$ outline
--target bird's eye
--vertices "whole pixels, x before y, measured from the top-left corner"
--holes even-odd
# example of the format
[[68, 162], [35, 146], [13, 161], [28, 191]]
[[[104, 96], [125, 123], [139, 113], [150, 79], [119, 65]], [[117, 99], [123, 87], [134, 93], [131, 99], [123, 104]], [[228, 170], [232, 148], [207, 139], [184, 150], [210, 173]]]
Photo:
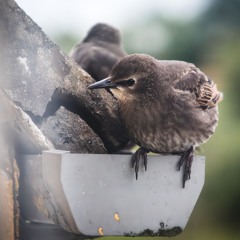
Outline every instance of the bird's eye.
[[127, 80], [123, 80], [117, 83], [120, 85], [124, 86], [125, 87], [129, 87], [134, 85], [135, 84], [135, 80], [133, 79], [129, 79]]
[[129, 86], [133, 86], [135, 84], [135, 80], [134, 79], [130, 79], [126, 81], [126, 85]]

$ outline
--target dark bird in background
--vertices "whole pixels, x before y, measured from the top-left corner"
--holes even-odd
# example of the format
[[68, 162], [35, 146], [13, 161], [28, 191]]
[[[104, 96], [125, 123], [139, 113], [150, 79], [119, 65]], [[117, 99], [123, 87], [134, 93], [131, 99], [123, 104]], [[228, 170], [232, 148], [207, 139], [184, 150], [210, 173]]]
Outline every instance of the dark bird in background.
[[130, 139], [141, 147], [132, 155], [132, 167], [135, 166], [136, 178], [138, 177], [138, 172], [140, 159], [143, 159], [145, 170], [147, 170], [147, 152], [177, 154], [181, 155], [178, 165], [179, 170], [184, 164], [183, 179], [183, 187], [185, 187], [185, 181], [190, 179], [192, 159], [195, 147], [207, 141], [214, 132], [218, 122], [218, 104], [223, 98], [223, 94], [217, 90], [216, 86], [212, 80], [211, 80], [193, 64], [181, 61], [161, 61], [144, 54], [133, 54], [125, 57], [115, 64], [109, 76], [105, 79], [89, 86], [90, 89], [105, 88], [110, 88], [113, 94], [119, 103], [120, 116], [127, 129]]
[[114, 64], [119, 60], [126, 55], [125, 51], [123, 49], [121, 43], [121, 36], [119, 30], [113, 27], [106, 24], [98, 23], [91, 28], [87, 35], [82, 42], [76, 45], [71, 52], [70, 55], [83, 69], [91, 75], [91, 77], [98, 81], [108, 76]]

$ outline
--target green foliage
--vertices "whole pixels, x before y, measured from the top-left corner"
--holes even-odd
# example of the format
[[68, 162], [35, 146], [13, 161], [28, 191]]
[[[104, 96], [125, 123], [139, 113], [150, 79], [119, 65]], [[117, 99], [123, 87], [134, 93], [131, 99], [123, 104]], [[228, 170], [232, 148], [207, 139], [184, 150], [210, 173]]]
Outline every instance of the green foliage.
[[68, 54], [73, 47], [74, 46], [79, 42], [80, 42], [80, 38], [79, 40], [77, 37], [70, 34], [64, 33], [66, 34], [60, 34], [56, 36], [55, 37], [54, 39], [56, 43], [60, 46], [61, 46], [62, 50]]

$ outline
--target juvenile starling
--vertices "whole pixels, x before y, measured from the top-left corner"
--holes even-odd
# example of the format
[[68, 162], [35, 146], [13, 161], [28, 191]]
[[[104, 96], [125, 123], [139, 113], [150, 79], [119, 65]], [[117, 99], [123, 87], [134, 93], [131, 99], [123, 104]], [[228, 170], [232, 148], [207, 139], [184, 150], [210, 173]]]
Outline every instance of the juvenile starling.
[[109, 77], [89, 86], [90, 89], [103, 88], [110, 88], [113, 94], [119, 103], [119, 111], [121, 119], [125, 125], [130, 138], [141, 147], [132, 155], [132, 167], [135, 166], [136, 178], [138, 177], [139, 162], [142, 156], [144, 162], [145, 170], [147, 170], [147, 153], [150, 151], [156, 153], [182, 154], [178, 164], [179, 171], [184, 162], [183, 187], [185, 187], [185, 181], [190, 179], [191, 167], [195, 147], [202, 143], [206, 142], [214, 132], [218, 122], [218, 109], [217, 104], [221, 101], [223, 97], [222, 93], [218, 91], [213, 81], [211, 80], [193, 64], [181, 61], [161, 61], [144, 54], [133, 54], [125, 57], [115, 64], [111, 71]]
[[98, 81], [108, 76], [114, 64], [120, 59], [126, 55], [126, 54], [121, 45], [121, 38], [119, 30], [110, 26], [106, 24], [99, 23], [93, 26], [90, 30], [87, 35], [82, 42], [76, 45], [70, 54], [73, 59], [87, 72], [97, 81]]

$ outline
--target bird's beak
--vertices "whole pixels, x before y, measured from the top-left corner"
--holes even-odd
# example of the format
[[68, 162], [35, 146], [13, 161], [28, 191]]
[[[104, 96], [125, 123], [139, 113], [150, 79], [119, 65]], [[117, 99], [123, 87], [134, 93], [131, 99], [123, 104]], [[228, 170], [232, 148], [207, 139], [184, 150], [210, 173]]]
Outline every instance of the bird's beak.
[[88, 86], [88, 89], [92, 89], [107, 88], [113, 88], [117, 87], [117, 84], [112, 82], [111, 83], [111, 78], [109, 77], [107, 78], [106, 78]]

